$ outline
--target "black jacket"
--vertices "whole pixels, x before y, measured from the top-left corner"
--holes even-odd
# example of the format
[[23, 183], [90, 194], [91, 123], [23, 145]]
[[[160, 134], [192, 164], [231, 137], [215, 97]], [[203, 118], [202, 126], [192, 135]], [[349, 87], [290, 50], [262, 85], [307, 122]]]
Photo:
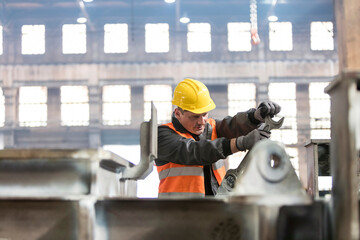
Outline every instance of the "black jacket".
[[[221, 159], [224, 159], [231, 154], [230, 143], [230, 139], [240, 136], [247, 135], [249, 132], [258, 127], [259, 122], [254, 119], [253, 116], [255, 109], [251, 109], [246, 112], [240, 112], [232, 117], [228, 116], [221, 120], [216, 120], [216, 131], [218, 138], [214, 140], [210, 140], [212, 131], [210, 124], [206, 124], [203, 134], [198, 135], [190, 134], [194, 137], [195, 141], [193, 139], [185, 138], [179, 135], [167, 126], [162, 125], [158, 127], [158, 157], [155, 161], [157, 166], [162, 166], [170, 161], [174, 163], [185, 165], [200, 165], [204, 166], [204, 171], [206, 195], [215, 195], [217, 187], [219, 186], [211, 169], [211, 164]], [[172, 122], [176, 130], [183, 133], [188, 132], [180, 123], [174, 115], [172, 117]]]

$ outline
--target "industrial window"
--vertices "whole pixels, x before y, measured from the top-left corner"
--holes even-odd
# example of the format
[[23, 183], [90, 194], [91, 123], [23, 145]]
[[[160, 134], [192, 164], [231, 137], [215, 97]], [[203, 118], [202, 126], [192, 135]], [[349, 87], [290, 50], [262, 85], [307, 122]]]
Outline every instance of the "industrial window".
[[129, 85], [109, 85], [103, 87], [103, 96], [102, 94], [103, 105], [102, 120], [104, 125], [126, 125], [130, 124], [131, 120], [131, 90]]
[[309, 84], [309, 90], [310, 112], [311, 139], [330, 139], [330, 96], [324, 92], [325, 87], [330, 83], [327, 82], [314, 82]]
[[22, 44], [21, 48], [22, 54], [44, 54], [45, 52], [45, 25], [23, 25], [22, 28]]
[[277, 103], [281, 106], [281, 111], [279, 115], [284, 116], [285, 118], [283, 125], [280, 130], [272, 130], [272, 134], [271, 138], [274, 140], [279, 141], [285, 144], [297, 144], [297, 132], [296, 109], [296, 83], [269, 83], [269, 98], [273, 101]]
[[107, 53], [124, 53], [128, 52], [128, 25], [126, 24], [105, 24], [104, 27], [104, 52]]
[[0, 127], [3, 127], [5, 124], [5, 99], [2, 88], [0, 88]]
[[61, 94], [61, 125], [66, 126], [85, 126], [89, 124], [89, 102], [88, 91], [87, 87], [83, 86], [63, 86], [60, 88]]
[[211, 27], [209, 23], [190, 23], [186, 26], [188, 26], [187, 41], [187, 48], [189, 52], [211, 52]]
[[251, 51], [251, 38], [250, 27], [251, 27], [250, 23], [242, 22], [231, 22], [227, 24], [228, 32], [228, 47], [229, 51], [235, 52], [240, 51], [244, 51], [248, 52]]
[[270, 22], [269, 25], [269, 49], [272, 51], [290, 51], [293, 49], [292, 34], [292, 26], [291, 22]]
[[228, 114], [231, 116], [235, 115], [238, 112], [243, 111], [247, 111], [248, 109], [256, 107], [256, 88], [255, 84], [251, 83], [230, 83], [232, 84], [228, 84]]
[[158, 23], [156, 24], [146, 24], [145, 27], [145, 51], [148, 53], [160, 53], [169, 52], [169, 25], [166, 23]]
[[0, 55], [4, 54], [3, 53], [3, 28], [0, 24]]
[[311, 50], [317, 51], [328, 50], [334, 50], [334, 40], [333, 35], [334, 37], [333, 28], [333, 23], [331, 22], [312, 22], [311, 25]]
[[149, 120], [151, 116], [151, 101], [153, 101], [155, 106], [157, 110], [157, 113], [158, 123], [166, 123], [170, 121], [171, 120], [172, 108], [172, 102], [171, 104], [172, 96], [172, 89], [170, 85], [147, 85], [145, 86], [144, 87], [144, 117], [145, 121]]
[[62, 48], [63, 54], [82, 54], [86, 53], [86, 25], [84, 24], [64, 24], [62, 28], [63, 37], [62, 40]]
[[47, 88], [38, 86], [33, 86], [29, 87], [19, 87], [19, 126], [26, 127], [38, 127], [47, 125]]

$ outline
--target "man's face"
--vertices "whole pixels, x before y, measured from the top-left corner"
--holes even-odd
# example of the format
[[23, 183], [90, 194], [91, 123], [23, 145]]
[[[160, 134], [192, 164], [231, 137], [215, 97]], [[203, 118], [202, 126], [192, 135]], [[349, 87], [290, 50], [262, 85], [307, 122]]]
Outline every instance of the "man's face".
[[196, 135], [200, 135], [204, 130], [206, 122], [208, 118], [208, 112], [197, 114], [187, 111], [179, 110], [181, 109], [176, 108], [175, 111], [175, 115], [176, 117], [185, 129], [192, 133]]

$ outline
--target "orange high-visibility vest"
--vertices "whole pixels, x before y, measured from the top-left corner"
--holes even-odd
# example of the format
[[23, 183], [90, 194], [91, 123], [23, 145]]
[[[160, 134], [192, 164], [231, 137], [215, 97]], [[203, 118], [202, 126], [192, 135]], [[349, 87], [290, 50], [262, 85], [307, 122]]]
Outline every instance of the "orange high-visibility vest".
[[[159, 186], [159, 197], [173, 196], [188, 197], [205, 197], [205, 188], [204, 179], [203, 166], [199, 165], [183, 165], [170, 162], [161, 166], [157, 166], [157, 170], [159, 174], [160, 183]], [[212, 170], [220, 186], [226, 172], [224, 162], [225, 161], [220, 159], [216, 162], [212, 164]], [[182, 133], [176, 130], [172, 123], [164, 124], [164, 125], [169, 127], [182, 137], [195, 139], [188, 133]], [[216, 124], [214, 119], [208, 119], [207, 122], [211, 125], [213, 130], [211, 136], [211, 140], [217, 139], [217, 135], [215, 126]]]

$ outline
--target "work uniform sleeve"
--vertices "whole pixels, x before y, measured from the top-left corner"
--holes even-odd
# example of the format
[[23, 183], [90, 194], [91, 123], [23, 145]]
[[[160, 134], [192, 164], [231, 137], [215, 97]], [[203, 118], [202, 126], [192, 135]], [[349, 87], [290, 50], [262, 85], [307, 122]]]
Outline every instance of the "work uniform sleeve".
[[247, 135], [250, 132], [255, 129], [259, 127], [260, 124], [255, 124], [253, 119], [251, 122], [252, 117], [254, 113], [255, 109], [250, 109], [249, 111], [245, 112], [238, 112], [235, 116], [231, 117], [230, 116], [226, 117], [222, 120], [216, 120], [216, 129], [218, 137], [224, 137], [229, 139]]
[[158, 157], [156, 160], [156, 165], [162, 165], [169, 162], [186, 165], [208, 165], [213, 163], [221, 159], [225, 159], [229, 153], [224, 153], [224, 148], [229, 148], [229, 139], [221, 138], [213, 140], [200, 139], [199, 141], [195, 141], [194, 139], [182, 137], [166, 126], [160, 126], [158, 129]]

